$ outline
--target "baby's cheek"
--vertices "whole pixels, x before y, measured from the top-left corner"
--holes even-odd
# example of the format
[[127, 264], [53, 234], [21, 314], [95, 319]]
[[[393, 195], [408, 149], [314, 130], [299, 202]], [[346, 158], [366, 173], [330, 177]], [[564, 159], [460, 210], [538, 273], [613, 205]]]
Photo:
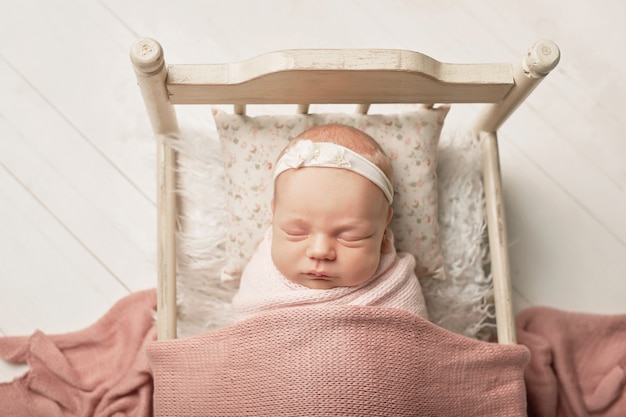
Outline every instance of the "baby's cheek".
[[372, 250], [362, 259], [358, 263], [358, 267], [360, 270], [359, 274], [361, 282], [364, 282], [371, 278], [377, 271], [380, 260], [380, 251], [377, 247], [376, 250]]
[[271, 257], [274, 264], [279, 270], [280, 272], [284, 274], [284, 266], [285, 262], [284, 261], [287, 255], [285, 249], [281, 243], [281, 240], [274, 236], [272, 240], [271, 249]]

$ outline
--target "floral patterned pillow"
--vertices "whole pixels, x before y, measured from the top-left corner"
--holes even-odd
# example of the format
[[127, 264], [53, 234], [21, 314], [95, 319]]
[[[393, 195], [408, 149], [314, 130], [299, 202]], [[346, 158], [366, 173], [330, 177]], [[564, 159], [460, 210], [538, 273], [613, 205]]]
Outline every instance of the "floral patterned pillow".
[[395, 176], [394, 217], [390, 225], [394, 233], [397, 250], [414, 254], [417, 261], [416, 273], [420, 277], [444, 278], [444, 264], [439, 239], [437, 177], [437, 148], [441, 130], [450, 106], [443, 106], [433, 109], [422, 109], [393, 114], [343, 114], [277, 115], [252, 117], [230, 114], [214, 108], [213, 113], [222, 147], [222, 153], [226, 175], [228, 222], [229, 234], [226, 243], [226, 264], [221, 276], [224, 282], [237, 282], [245, 265], [262, 239], [264, 232], [271, 222], [271, 212], [270, 203], [273, 191], [272, 172], [279, 153], [287, 143], [308, 128], [321, 124], [338, 123], [355, 127], [367, 133], [377, 140], [392, 160]]

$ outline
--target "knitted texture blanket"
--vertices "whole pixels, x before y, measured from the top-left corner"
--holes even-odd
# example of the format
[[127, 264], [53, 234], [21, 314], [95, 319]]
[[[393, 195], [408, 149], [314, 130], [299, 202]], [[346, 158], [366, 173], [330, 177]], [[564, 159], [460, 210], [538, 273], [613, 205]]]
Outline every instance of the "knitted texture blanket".
[[0, 384], [0, 417], [111, 417], [115, 416], [148, 417], [152, 416], [152, 379], [145, 351], [146, 343], [155, 339], [156, 331], [153, 312], [156, 307], [156, 291], [149, 290], [127, 296], [114, 305], [103, 317], [90, 327], [76, 332], [58, 335], [47, 335], [39, 331], [28, 337], [12, 337], [0, 338], [0, 358], [19, 363], [28, 363], [30, 369], [27, 373], [11, 382]]
[[353, 287], [338, 287], [325, 290], [311, 289], [290, 281], [278, 271], [271, 259], [271, 229], [269, 229], [244, 271], [241, 280], [239, 290], [232, 303], [237, 320], [249, 318], [264, 312], [284, 308], [315, 305], [322, 307], [338, 305], [382, 306], [402, 309], [427, 319], [426, 307], [419, 282], [414, 272], [415, 260], [412, 255], [405, 253], [397, 254], [393, 246], [393, 237], [389, 230], [390, 252], [382, 254], [380, 264], [373, 277], [361, 285]]
[[517, 317], [517, 326], [518, 341], [531, 349], [531, 360], [525, 372], [525, 377], [528, 393], [529, 415], [535, 417], [581, 417], [588, 416], [621, 417], [626, 416], [626, 315], [599, 315], [595, 314], [567, 312], [544, 307], [535, 307], [522, 311]]
[[526, 416], [526, 398], [522, 371], [528, 359], [527, 348], [517, 345], [501, 345], [478, 341], [454, 334], [408, 312], [384, 307], [328, 306], [278, 309], [212, 332], [184, 339], [153, 342], [148, 347], [149, 360], [154, 373], [155, 393], [155, 416], [276, 416], [457, 416]]
[[440, 415], [445, 416], [524, 416], [525, 412], [524, 366], [529, 357], [524, 346], [505, 346], [481, 342], [451, 333], [411, 313], [393, 308], [350, 306], [304, 307], [275, 310], [225, 328], [189, 338], [156, 342], [153, 316], [156, 300], [154, 289], [125, 297], [92, 326], [76, 332], [51, 336], [38, 332], [29, 337], [0, 338], [0, 357], [19, 362], [27, 361], [31, 370], [11, 383], [0, 384], [0, 415], [13, 417], [40, 416], [50, 417], [67, 416], [95, 417], [123, 416], [141, 417], [158, 416], [241, 416], [252, 415], [293, 416], [328, 415], [378, 416]]

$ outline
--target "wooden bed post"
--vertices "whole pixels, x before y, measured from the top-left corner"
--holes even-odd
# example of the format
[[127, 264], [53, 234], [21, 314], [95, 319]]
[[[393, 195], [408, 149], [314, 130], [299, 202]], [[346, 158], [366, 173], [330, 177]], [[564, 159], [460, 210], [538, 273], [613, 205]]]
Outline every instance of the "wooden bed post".
[[498, 342], [504, 344], [516, 344], [515, 319], [512, 304], [512, 289], [509, 265], [508, 245], [498, 146], [496, 131], [524, 100], [559, 62], [560, 54], [558, 47], [552, 41], [542, 40], [531, 47], [519, 66], [514, 69], [514, 86], [501, 102], [489, 105], [480, 115], [475, 125], [475, 129], [479, 137], [483, 158], [483, 173], [492, 270], [498, 338]]
[[493, 284], [498, 342], [502, 344], [516, 344], [514, 312], [512, 306], [512, 288], [509, 265], [508, 242], [502, 190], [502, 185], [496, 132], [480, 132], [479, 136], [481, 145], [483, 164], [483, 175], [489, 243]]
[[520, 63], [514, 68], [514, 85], [502, 101], [487, 106], [479, 116], [473, 128], [478, 132], [496, 132], [506, 120], [539, 84], [557, 65], [560, 59], [560, 52], [558, 46], [553, 42], [549, 40], [540, 40], [531, 47]]
[[[158, 271], [157, 296], [157, 319], [158, 339], [171, 339], [176, 337], [176, 218], [177, 214], [175, 189], [176, 183], [175, 171], [176, 163], [176, 152], [159, 137], [157, 145], [157, 224], [158, 241], [157, 245]], [[164, 61], [163, 51], [159, 43], [152, 39], [144, 38], [138, 40], [132, 45], [130, 54], [140, 90], [155, 134], [160, 135], [172, 134], [178, 132], [178, 124], [174, 108], [170, 102], [166, 84], [167, 72]]]

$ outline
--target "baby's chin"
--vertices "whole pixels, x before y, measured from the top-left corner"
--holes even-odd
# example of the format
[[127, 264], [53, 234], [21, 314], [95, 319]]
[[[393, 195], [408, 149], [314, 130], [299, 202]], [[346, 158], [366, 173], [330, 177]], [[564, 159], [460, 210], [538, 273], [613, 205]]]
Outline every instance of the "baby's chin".
[[355, 287], [364, 283], [360, 282], [350, 285], [343, 282], [339, 279], [334, 277], [318, 277], [310, 276], [306, 275], [303, 277], [299, 277], [294, 279], [288, 278], [291, 281], [298, 284], [310, 289], [323, 290], [327, 290], [335, 288], [351, 287]]
[[334, 278], [326, 277], [319, 277], [309, 276], [306, 274], [302, 274], [301, 276], [295, 277], [287, 277], [290, 281], [303, 286], [310, 289], [314, 289], [323, 290], [336, 288], [341, 286]]

